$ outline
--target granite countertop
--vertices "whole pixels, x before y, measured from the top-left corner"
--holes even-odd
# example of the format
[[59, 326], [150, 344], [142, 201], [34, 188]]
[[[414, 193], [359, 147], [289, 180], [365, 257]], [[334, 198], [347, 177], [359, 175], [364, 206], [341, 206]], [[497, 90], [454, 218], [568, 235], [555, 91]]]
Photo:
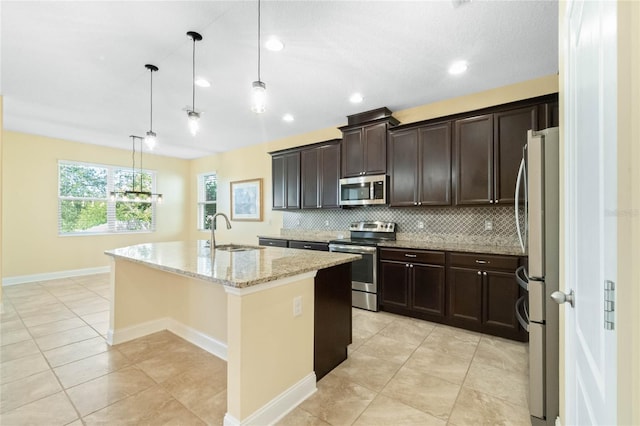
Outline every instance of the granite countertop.
[[122, 259], [142, 264], [156, 269], [196, 278], [232, 287], [243, 288], [338, 265], [360, 259], [359, 255], [284, 248], [255, 246], [255, 250], [235, 252], [216, 250], [212, 259], [210, 249], [206, 240], [182, 241], [141, 244], [105, 251], [106, 254], [116, 259]]
[[490, 254], [505, 255], [526, 256], [518, 246], [514, 246], [490, 244], [462, 242], [439, 242], [419, 240], [398, 240], [394, 241], [385, 241], [378, 244], [379, 247], [419, 249], [458, 252], [464, 252]]

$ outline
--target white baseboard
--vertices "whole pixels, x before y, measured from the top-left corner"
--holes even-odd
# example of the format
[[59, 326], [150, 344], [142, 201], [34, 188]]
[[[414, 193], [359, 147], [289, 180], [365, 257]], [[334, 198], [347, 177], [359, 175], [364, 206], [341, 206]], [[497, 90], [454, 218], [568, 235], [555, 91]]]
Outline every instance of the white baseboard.
[[312, 372], [249, 416], [242, 421], [240, 421], [226, 412], [224, 419], [224, 426], [266, 425], [273, 425], [310, 396], [317, 391], [316, 384], [316, 374]]
[[122, 343], [164, 330], [170, 331], [180, 337], [212, 354], [213, 355], [226, 361], [227, 359], [227, 345], [220, 341], [181, 323], [172, 318], [165, 317], [121, 329], [115, 332], [111, 329], [108, 330], [107, 337], [107, 341], [110, 345], [114, 345]]
[[8, 286], [20, 284], [58, 279], [97, 274], [110, 272], [110, 266], [106, 266], [104, 267], [100, 267], [70, 270], [61, 271], [46, 273], [8, 277], [2, 279], [2, 286]]

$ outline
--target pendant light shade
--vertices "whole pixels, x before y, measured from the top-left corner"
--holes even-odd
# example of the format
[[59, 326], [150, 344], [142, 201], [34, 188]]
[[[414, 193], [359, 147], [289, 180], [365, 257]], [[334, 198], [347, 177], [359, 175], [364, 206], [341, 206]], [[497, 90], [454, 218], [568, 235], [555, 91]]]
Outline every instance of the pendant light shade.
[[195, 136], [199, 129], [199, 123], [200, 113], [196, 111], [195, 106], [195, 90], [196, 86], [195, 69], [195, 46], [197, 41], [201, 41], [203, 38], [199, 33], [192, 31], [187, 32], [187, 36], [191, 38], [193, 42], [192, 61], [192, 108], [189, 110], [187, 110], [188, 122], [190, 131], [193, 136]]
[[144, 140], [144, 142], [151, 151], [155, 146], [157, 141], [156, 134], [153, 130], [152, 126], [153, 120], [153, 72], [156, 72], [160, 69], [156, 66], [151, 64], [146, 64], [145, 66], [150, 72], [150, 129], [146, 133]]
[[258, 0], [258, 17], [257, 40], [258, 59], [257, 63], [258, 79], [252, 83], [252, 103], [251, 110], [255, 113], [263, 113], [266, 109], [266, 84], [262, 82], [260, 77], [261, 65], [261, 48], [260, 44], [261, 36], [261, 2]]

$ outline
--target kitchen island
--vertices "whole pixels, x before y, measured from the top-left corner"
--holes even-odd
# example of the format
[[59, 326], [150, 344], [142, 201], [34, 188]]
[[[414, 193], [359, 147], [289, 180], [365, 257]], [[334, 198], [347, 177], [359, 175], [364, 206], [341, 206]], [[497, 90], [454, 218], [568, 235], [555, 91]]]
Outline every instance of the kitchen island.
[[[360, 256], [341, 253], [322, 253], [282, 248], [256, 247], [235, 251], [214, 250], [213, 256], [203, 240], [144, 244], [106, 251], [112, 259], [110, 324], [108, 338], [109, 344], [117, 344], [167, 329], [227, 361], [227, 411], [224, 424], [270, 424], [315, 392], [314, 351], [318, 304], [318, 290], [344, 288], [342, 297], [350, 315], [350, 263]], [[319, 286], [316, 275], [329, 278]], [[346, 341], [341, 350], [346, 355]]]

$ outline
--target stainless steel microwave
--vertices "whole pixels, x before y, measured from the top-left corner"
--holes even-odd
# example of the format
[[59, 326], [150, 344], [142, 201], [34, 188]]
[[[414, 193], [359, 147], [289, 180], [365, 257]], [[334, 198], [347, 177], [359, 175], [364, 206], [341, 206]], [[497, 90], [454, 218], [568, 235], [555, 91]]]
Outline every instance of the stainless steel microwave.
[[374, 175], [370, 176], [366, 176], [346, 178], [340, 179], [339, 183], [340, 191], [340, 206], [347, 206], [386, 204], [387, 180], [386, 175]]

